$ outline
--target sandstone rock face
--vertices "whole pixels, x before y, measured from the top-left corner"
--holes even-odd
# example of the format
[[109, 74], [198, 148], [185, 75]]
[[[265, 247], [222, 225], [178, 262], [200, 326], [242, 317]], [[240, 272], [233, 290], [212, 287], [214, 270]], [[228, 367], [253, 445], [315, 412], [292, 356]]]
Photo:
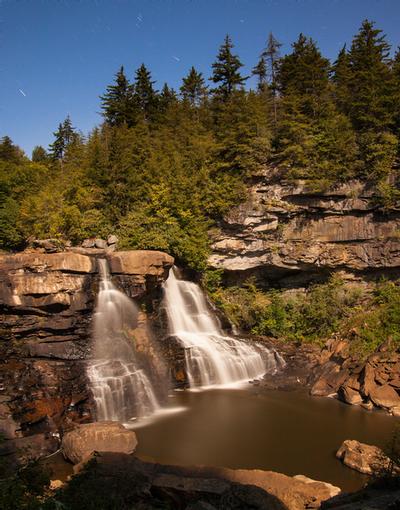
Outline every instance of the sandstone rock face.
[[317, 276], [337, 269], [350, 274], [373, 271], [400, 273], [400, 242], [398, 235], [400, 223], [398, 214], [384, 215], [377, 210], [372, 199], [372, 192], [356, 181], [325, 191], [316, 191], [307, 188], [306, 182], [274, 184], [272, 177], [268, 174], [250, 188], [247, 202], [230, 211], [221, 224], [220, 232], [214, 235], [213, 252], [209, 259], [210, 266], [235, 273], [236, 279], [241, 272], [245, 276], [256, 274], [263, 280], [280, 280], [282, 284], [288, 286], [313, 280]]
[[[46, 435], [67, 429], [74, 423], [92, 421], [93, 404], [86, 376], [86, 360], [90, 357], [91, 341], [91, 325], [99, 281], [96, 257], [105, 257], [105, 252], [96, 248], [86, 249], [82, 248], [87, 254], [72, 251], [52, 253], [33, 251], [12, 255], [0, 255], [0, 429], [11, 442], [39, 434]], [[141, 274], [123, 274], [124, 267], [119, 266], [119, 273], [112, 276], [113, 280], [131, 296], [146, 304], [146, 310], [156, 309], [161, 295], [161, 284], [173, 262], [173, 258], [161, 253], [144, 251], [138, 256], [125, 252], [115, 260], [145, 260], [144, 268], [137, 267]], [[156, 353], [147, 353], [148, 345], [147, 317], [143, 316], [139, 319], [137, 334], [139, 349], [157, 360]], [[160, 373], [166, 368], [157, 366]]]
[[137, 445], [136, 434], [132, 431], [125, 429], [119, 422], [100, 422], [98, 423], [90, 423], [81, 425], [75, 429], [65, 434], [62, 440], [62, 451], [64, 456], [74, 464], [78, 464], [91, 455], [94, 451], [107, 452], [133, 453]]
[[380, 448], [362, 443], [354, 440], [345, 440], [340, 447], [336, 454], [336, 457], [341, 460], [345, 465], [362, 473], [370, 475], [388, 468], [390, 460]]

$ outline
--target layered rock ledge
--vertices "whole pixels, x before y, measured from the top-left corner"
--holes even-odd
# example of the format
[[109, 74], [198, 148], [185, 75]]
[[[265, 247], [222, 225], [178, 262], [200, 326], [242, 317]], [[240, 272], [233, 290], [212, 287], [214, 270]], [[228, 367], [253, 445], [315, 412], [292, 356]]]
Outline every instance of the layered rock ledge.
[[219, 231], [213, 233], [213, 250], [208, 263], [213, 267], [223, 269], [235, 279], [256, 275], [263, 283], [278, 282], [284, 286], [302, 285], [314, 280], [323, 278], [333, 271], [341, 271], [350, 275], [400, 275], [400, 241], [399, 236], [400, 218], [398, 212], [386, 213], [378, 208], [374, 200], [373, 192], [357, 181], [335, 187], [327, 191], [316, 191], [308, 187], [306, 182], [288, 183], [274, 183], [272, 175], [267, 174], [250, 187], [247, 201], [229, 212], [221, 223]]
[[[148, 311], [157, 303], [161, 295], [161, 286], [174, 259], [165, 253], [153, 251], [130, 251], [109, 253], [94, 249], [86, 250], [86, 254], [70, 251], [58, 253], [45, 253], [37, 251], [12, 255], [0, 255], [0, 431], [9, 441], [4, 453], [12, 453], [21, 448], [31, 449], [33, 457], [56, 449], [58, 442], [57, 435], [73, 423], [92, 421], [93, 404], [86, 377], [86, 360], [90, 357], [92, 317], [99, 283], [99, 278], [96, 257], [107, 257], [111, 270], [111, 275], [117, 286], [124, 288], [131, 297], [146, 303]], [[143, 351], [146, 343], [146, 316], [140, 315], [138, 322], [138, 336]]]

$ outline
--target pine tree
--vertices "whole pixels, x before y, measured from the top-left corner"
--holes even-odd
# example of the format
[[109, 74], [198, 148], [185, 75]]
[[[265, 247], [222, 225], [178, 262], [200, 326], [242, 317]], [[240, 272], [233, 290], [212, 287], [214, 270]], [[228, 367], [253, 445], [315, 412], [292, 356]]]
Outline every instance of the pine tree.
[[268, 79], [272, 90], [276, 93], [276, 75], [277, 65], [279, 60], [280, 54], [280, 49], [282, 45], [274, 36], [272, 32], [270, 32], [268, 38], [266, 47], [261, 56], [265, 58], [269, 73]]
[[349, 87], [348, 110], [354, 126], [359, 132], [371, 130], [379, 131], [388, 127], [391, 121], [390, 80], [389, 56], [390, 48], [381, 30], [374, 28], [374, 23], [365, 19], [358, 33], [353, 40], [349, 56], [351, 71]]
[[264, 56], [261, 56], [257, 64], [252, 70], [252, 74], [256, 76], [257, 76], [257, 87], [260, 92], [266, 91], [265, 90], [267, 86], [267, 68], [266, 61]]
[[164, 83], [164, 84], [158, 99], [158, 105], [160, 112], [164, 113], [168, 108], [169, 106], [177, 101], [177, 97], [176, 93], [174, 89], [169, 87], [167, 83]]
[[324, 112], [324, 99], [326, 98], [329, 86], [329, 73], [330, 65], [328, 60], [322, 56], [314, 41], [300, 33], [298, 40], [292, 45], [293, 49], [292, 53], [281, 59], [277, 75], [277, 83], [280, 91], [284, 96], [291, 95], [297, 96], [301, 101], [302, 105], [301, 109], [304, 114], [315, 119]]
[[101, 107], [103, 111], [103, 115], [107, 123], [112, 126], [119, 126], [125, 124], [129, 126], [133, 125], [135, 121], [135, 116], [133, 96], [133, 89], [125, 75], [123, 65], [116, 75], [115, 84], [108, 86], [104, 95], [100, 96], [102, 102]]
[[64, 157], [66, 149], [79, 138], [72, 125], [71, 119], [68, 115], [62, 124], [61, 122], [58, 127], [58, 130], [53, 133], [55, 140], [49, 147], [49, 151], [52, 159], [62, 161]]
[[237, 55], [232, 54], [232, 50], [234, 46], [229, 35], [226, 35], [224, 42], [221, 46], [217, 57], [217, 61], [212, 64], [213, 72], [211, 79], [215, 84], [221, 84], [213, 91], [224, 99], [229, 98], [233, 91], [244, 85], [244, 83], [248, 78], [241, 76], [239, 70], [243, 65]]
[[48, 161], [48, 155], [46, 151], [42, 146], [39, 145], [34, 147], [31, 158], [32, 162], [40, 163], [44, 163]]
[[391, 69], [392, 73], [392, 96], [393, 112], [393, 116], [394, 128], [397, 135], [400, 136], [400, 46], [397, 51], [393, 60]]
[[9, 136], [3, 136], [0, 141], [0, 160], [8, 161], [17, 163], [23, 159], [23, 153], [21, 149], [13, 143]]
[[199, 105], [202, 99], [205, 97], [207, 88], [202, 73], [196, 71], [196, 69], [192, 66], [187, 76], [182, 81], [183, 83], [180, 89], [181, 94], [184, 100], [187, 100], [192, 106]]
[[135, 102], [145, 119], [145, 120], [149, 120], [156, 110], [157, 106], [157, 96], [153, 86], [155, 82], [151, 80], [151, 74], [143, 63], [136, 71], [134, 87], [134, 96]]
[[334, 95], [337, 107], [342, 113], [349, 114], [350, 89], [350, 84], [352, 73], [350, 62], [350, 57], [346, 49], [346, 44], [340, 51], [336, 60], [332, 67], [332, 81], [334, 84]]

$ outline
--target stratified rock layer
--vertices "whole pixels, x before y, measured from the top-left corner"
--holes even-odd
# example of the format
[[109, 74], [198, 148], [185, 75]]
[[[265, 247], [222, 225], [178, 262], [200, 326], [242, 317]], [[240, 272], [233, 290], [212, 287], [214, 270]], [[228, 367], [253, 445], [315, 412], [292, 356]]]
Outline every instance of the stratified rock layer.
[[[58, 253], [28, 252], [12, 255], [0, 255], [0, 429], [7, 438], [16, 442], [26, 438], [32, 437], [32, 450], [45, 452], [47, 443], [49, 451], [54, 450], [54, 434], [67, 429], [72, 423], [91, 421], [93, 406], [86, 376], [86, 361], [90, 356], [91, 323], [99, 282], [96, 257], [110, 256], [111, 273], [116, 268], [113, 278], [117, 285], [124, 288], [130, 296], [146, 303], [147, 310], [155, 306], [161, 294], [161, 286], [173, 261], [172, 257], [160, 252], [140, 251], [110, 253], [86, 250], [88, 254], [71, 251]], [[150, 352], [145, 315], [139, 319], [137, 331], [139, 351], [157, 358], [157, 353]], [[6, 450], [10, 453], [14, 449], [8, 444]]]
[[385, 214], [375, 206], [372, 192], [357, 181], [342, 185], [328, 191], [316, 191], [308, 188], [305, 182], [274, 184], [272, 177], [267, 175], [249, 189], [248, 200], [230, 212], [225, 218], [218, 233], [214, 235], [213, 252], [209, 259], [210, 266], [223, 269], [228, 273], [234, 273], [235, 278], [252, 274], [259, 276], [261, 281], [278, 281], [285, 286], [300, 285], [327, 275], [334, 270], [350, 274], [400, 274], [399, 213]]

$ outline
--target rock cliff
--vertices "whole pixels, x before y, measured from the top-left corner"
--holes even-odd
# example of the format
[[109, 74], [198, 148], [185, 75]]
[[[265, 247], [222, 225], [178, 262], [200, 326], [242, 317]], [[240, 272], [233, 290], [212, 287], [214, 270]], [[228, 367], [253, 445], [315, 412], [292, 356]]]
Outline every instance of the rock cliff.
[[[85, 363], [90, 354], [91, 323], [99, 281], [96, 261], [96, 257], [107, 257], [114, 282], [126, 290], [130, 296], [146, 304], [146, 309], [151, 311], [154, 304], [160, 298], [161, 286], [173, 262], [173, 258], [164, 253], [145, 251], [109, 252], [98, 250], [86, 250], [85, 254], [75, 252], [49, 253], [35, 252], [0, 256], [0, 356], [0, 430], [7, 439], [6, 452], [11, 453], [18, 448], [31, 448], [31, 455], [42, 454], [57, 447], [56, 434], [68, 427], [71, 422], [91, 421], [93, 405], [86, 380]], [[146, 349], [146, 315], [139, 316], [137, 336], [142, 350]]]
[[225, 269], [227, 275], [235, 279], [256, 275], [262, 283], [277, 282], [283, 286], [303, 285], [314, 280], [324, 279], [331, 271], [340, 271], [349, 275], [378, 275], [383, 274], [396, 275], [400, 274], [400, 217], [398, 212], [386, 213], [377, 207], [372, 191], [358, 181], [347, 183], [325, 191], [317, 191], [308, 187], [306, 182], [275, 182], [271, 174], [259, 177], [249, 189], [248, 200], [231, 211], [220, 224], [220, 229], [212, 233], [213, 238], [212, 253], [208, 261], [212, 267]]

